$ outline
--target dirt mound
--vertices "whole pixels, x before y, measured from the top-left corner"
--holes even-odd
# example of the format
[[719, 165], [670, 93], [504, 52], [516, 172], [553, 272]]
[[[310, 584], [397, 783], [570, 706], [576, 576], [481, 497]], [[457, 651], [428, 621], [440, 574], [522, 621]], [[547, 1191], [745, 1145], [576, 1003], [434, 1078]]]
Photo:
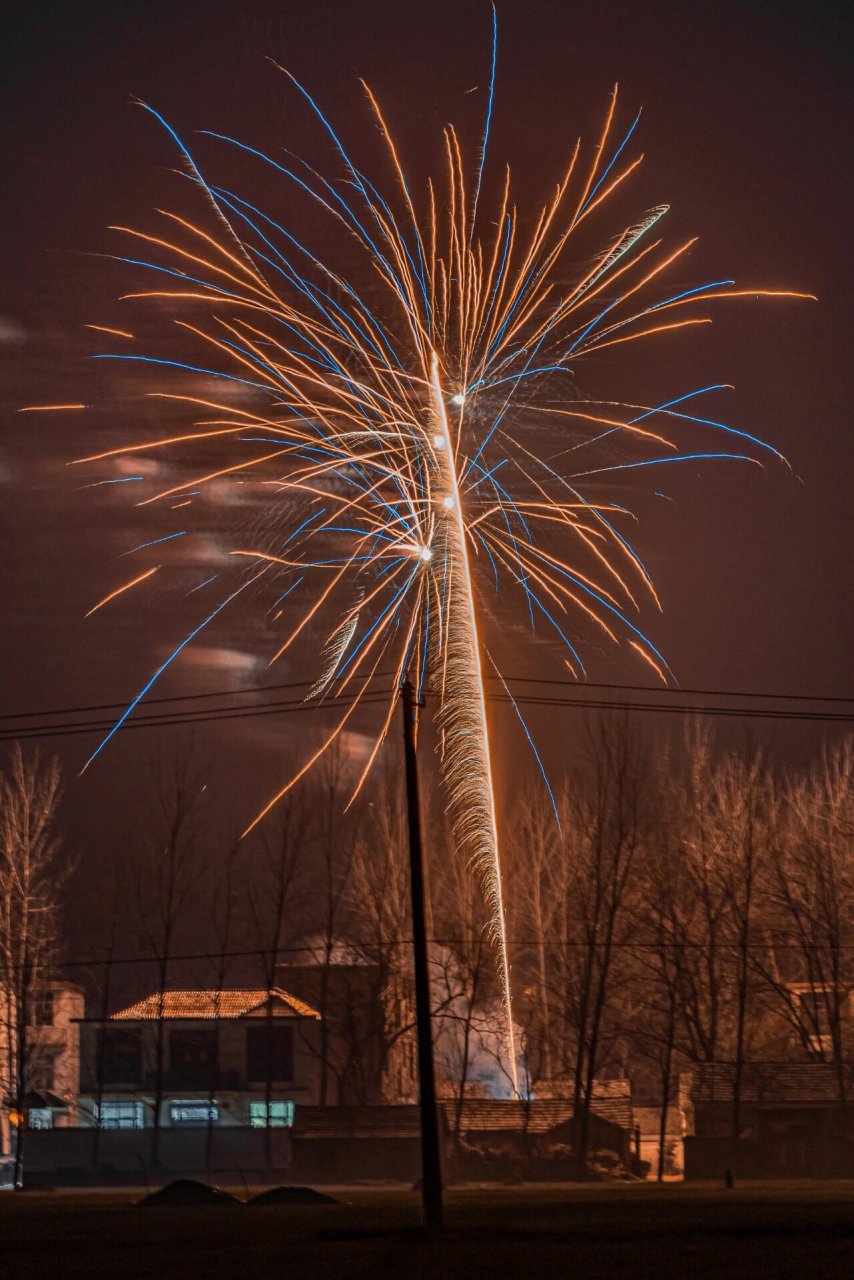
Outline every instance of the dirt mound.
[[300, 1206], [325, 1204], [329, 1205], [341, 1203], [329, 1196], [310, 1187], [300, 1186], [278, 1186], [260, 1193], [254, 1197], [248, 1203], [256, 1205], [293, 1205]]
[[160, 1206], [164, 1207], [179, 1206], [195, 1207], [236, 1205], [240, 1203], [234, 1195], [204, 1183], [190, 1179], [181, 1179], [168, 1184], [147, 1196], [139, 1202], [140, 1206]]

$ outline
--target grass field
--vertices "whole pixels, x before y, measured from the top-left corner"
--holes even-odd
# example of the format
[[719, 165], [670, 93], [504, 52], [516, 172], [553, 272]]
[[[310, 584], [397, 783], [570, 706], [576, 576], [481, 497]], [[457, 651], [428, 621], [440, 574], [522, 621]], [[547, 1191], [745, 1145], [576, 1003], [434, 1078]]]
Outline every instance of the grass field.
[[0, 1194], [0, 1275], [14, 1280], [136, 1277], [229, 1280], [383, 1280], [387, 1276], [409, 1280], [471, 1280], [533, 1277], [682, 1280], [818, 1277], [822, 1280], [854, 1277], [854, 1183], [749, 1185], [731, 1190], [703, 1185], [468, 1188], [447, 1193], [445, 1229], [429, 1238], [420, 1229], [419, 1199], [412, 1192], [392, 1189], [327, 1189], [345, 1203], [330, 1206], [136, 1207], [141, 1192], [33, 1192]]

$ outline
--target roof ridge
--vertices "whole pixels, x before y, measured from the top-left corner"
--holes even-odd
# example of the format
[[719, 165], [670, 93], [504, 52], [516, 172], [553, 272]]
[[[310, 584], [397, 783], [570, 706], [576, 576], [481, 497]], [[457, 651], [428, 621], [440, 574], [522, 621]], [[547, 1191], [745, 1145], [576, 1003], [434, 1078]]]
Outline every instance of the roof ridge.
[[319, 1011], [281, 987], [197, 988], [183, 988], [152, 992], [112, 1014], [110, 1020], [154, 1020], [158, 1017], [179, 1020], [183, 1017], [189, 1019], [237, 1018], [249, 1014], [270, 999], [275, 998], [288, 1006], [296, 1015], [319, 1019]]

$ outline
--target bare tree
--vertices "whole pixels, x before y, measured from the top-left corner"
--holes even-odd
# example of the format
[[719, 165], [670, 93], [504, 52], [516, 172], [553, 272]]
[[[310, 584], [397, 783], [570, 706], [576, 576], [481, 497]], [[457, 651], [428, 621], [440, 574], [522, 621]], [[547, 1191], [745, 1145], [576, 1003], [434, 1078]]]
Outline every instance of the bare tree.
[[435, 1055], [440, 1093], [453, 1101], [452, 1142], [458, 1146], [461, 1135], [465, 1097], [484, 1092], [493, 1093], [496, 1080], [507, 1087], [513, 1076], [498, 1029], [503, 1021], [496, 981], [495, 946], [489, 936], [485, 907], [476, 876], [435, 823], [436, 839], [448, 848], [439, 873], [434, 874], [431, 889], [433, 927], [438, 936], [431, 949], [431, 989]]
[[667, 1123], [680, 1045], [683, 984], [690, 948], [689, 933], [691, 917], [696, 904], [695, 885], [686, 870], [686, 858], [680, 840], [680, 809], [678, 792], [661, 771], [658, 778], [659, 818], [647, 839], [640, 871], [640, 904], [646, 924], [641, 945], [636, 948], [634, 978], [635, 995], [631, 1033], [634, 1052], [649, 1057], [658, 1074], [659, 1118], [657, 1180], [663, 1181], [667, 1152]]
[[274, 997], [283, 950], [294, 943], [301, 934], [302, 923], [297, 923], [294, 905], [306, 868], [307, 820], [301, 796], [292, 790], [279, 804], [274, 815], [264, 828], [251, 856], [248, 899], [267, 996], [265, 1015], [265, 1162], [269, 1170], [271, 1157], [271, 1107], [274, 1082]]
[[200, 814], [205, 772], [198, 762], [192, 741], [181, 742], [171, 753], [156, 756], [152, 769], [154, 801], [135, 870], [135, 886], [142, 938], [154, 957], [159, 1005], [156, 1034], [153, 1088], [153, 1159], [158, 1161], [165, 1080], [166, 1050], [164, 1015], [164, 998], [170, 982], [177, 937], [189, 919], [188, 907], [199, 893], [202, 852], [200, 836]]
[[[230, 951], [235, 931], [237, 900], [237, 868], [242, 846], [238, 838], [229, 843], [216, 889], [212, 906], [212, 923], [218, 937], [218, 949], [214, 959], [214, 1018], [217, 1031], [222, 1009], [222, 993], [232, 960]], [[212, 1167], [214, 1135], [214, 1119], [217, 1089], [220, 1081], [219, 1050], [219, 1037], [217, 1034], [217, 1051], [211, 1058], [206, 1123], [205, 1166], [208, 1170]]]
[[847, 1101], [848, 1077], [846, 1066], [848, 1023], [846, 1011], [854, 985], [850, 956], [854, 943], [854, 743], [850, 739], [825, 752], [819, 763], [805, 777], [790, 779], [778, 799], [774, 855], [768, 877], [767, 947], [759, 955], [762, 973], [797, 1040], [811, 1057], [834, 1063], [840, 1103]]
[[627, 944], [631, 941], [631, 924], [628, 914], [630, 878], [646, 833], [647, 774], [642, 753], [626, 719], [600, 724], [589, 734], [586, 775], [570, 794], [564, 825], [564, 856], [568, 859], [570, 871], [565, 911], [570, 924], [563, 962], [566, 985], [566, 1015], [573, 1029], [576, 1053], [573, 1074], [573, 1106], [574, 1157], [580, 1172], [586, 1163], [594, 1080], [604, 1058], [609, 1036], [609, 1020]]
[[683, 850], [683, 893], [687, 899], [686, 914], [689, 948], [685, 951], [682, 975], [682, 1019], [691, 1059], [695, 1061], [714, 1061], [718, 1056], [721, 1040], [721, 1010], [728, 996], [725, 939], [726, 903], [718, 872], [717, 847], [708, 817], [712, 743], [708, 734], [695, 731], [687, 742], [688, 772], [684, 800], [679, 819], [679, 835]]
[[407, 825], [404, 794], [398, 778], [386, 767], [373, 786], [365, 817], [356, 831], [347, 894], [347, 936], [354, 965], [337, 1011], [344, 1061], [340, 1064], [348, 1080], [350, 1100], [365, 1103], [380, 1100], [410, 1100], [413, 1095], [414, 1042], [413, 1038], [410, 900], [406, 851]]
[[334, 1040], [332, 1023], [338, 1020], [334, 1006], [340, 1003], [340, 992], [333, 989], [336, 969], [340, 969], [342, 954], [341, 940], [348, 916], [350, 883], [357, 844], [358, 824], [356, 814], [344, 815], [350, 778], [342, 748], [338, 745], [325, 754], [323, 766], [313, 781], [315, 852], [317, 872], [315, 887], [319, 928], [313, 953], [320, 968], [318, 988], [319, 1034], [319, 1103], [324, 1106], [330, 1099], [331, 1085], [336, 1084], [336, 1100], [340, 1101], [342, 1077]]
[[60, 794], [60, 767], [56, 758], [44, 763], [36, 752], [28, 758], [15, 743], [6, 772], [0, 776], [0, 1000], [2, 1004], [6, 1096], [12, 1097], [18, 1118], [14, 1176], [15, 1187], [21, 1187], [28, 1113], [28, 1099], [39, 1057], [39, 1035], [34, 1026], [35, 999], [50, 976], [57, 957], [60, 922], [60, 896], [68, 872], [57, 864], [60, 842], [55, 832], [56, 812]]
[[748, 762], [730, 753], [712, 773], [708, 811], [713, 830], [718, 870], [726, 912], [725, 920], [734, 999], [735, 1022], [732, 1035], [733, 1077], [732, 1142], [738, 1143], [741, 1129], [741, 1101], [744, 1067], [751, 1021], [753, 951], [760, 938], [758, 927], [759, 902], [758, 895], [768, 843], [768, 782], [762, 763], [758, 756]]
[[541, 1087], [553, 1094], [557, 1080], [565, 1076], [572, 1051], [568, 1047], [562, 983], [555, 983], [555, 963], [561, 964], [565, 952], [566, 902], [570, 869], [564, 837], [556, 817], [537, 788], [527, 787], [520, 793], [515, 806], [515, 815], [505, 847], [508, 887], [507, 901], [516, 981], [516, 1007], [523, 1021], [526, 1072], [529, 1088]]
[[516, 1005], [523, 1020], [529, 1073], [540, 1095], [569, 1096], [573, 1099], [573, 1140], [579, 1172], [585, 1167], [591, 1123], [590, 1118], [596, 1075], [618, 1056], [622, 1060], [623, 1021], [618, 1015], [630, 973], [628, 958], [633, 932], [630, 908], [635, 891], [633, 872], [646, 835], [648, 807], [646, 766], [640, 747], [625, 720], [601, 722], [588, 728], [584, 766], [574, 772], [559, 795], [560, 826], [534, 796], [522, 800], [509, 848], [512, 888], [509, 898], [513, 915], [515, 989], [522, 994]]
[[95, 1054], [95, 1086], [96, 1094], [94, 1115], [90, 1117], [94, 1122], [91, 1161], [93, 1170], [98, 1167], [100, 1157], [108, 1041], [106, 1026], [112, 995], [116, 943], [120, 935], [123, 911], [128, 902], [128, 891], [124, 869], [111, 862], [108, 880], [99, 883], [99, 896], [102, 904], [97, 916], [106, 925], [103, 936], [105, 949], [103, 961], [95, 967], [92, 981], [101, 1023]]

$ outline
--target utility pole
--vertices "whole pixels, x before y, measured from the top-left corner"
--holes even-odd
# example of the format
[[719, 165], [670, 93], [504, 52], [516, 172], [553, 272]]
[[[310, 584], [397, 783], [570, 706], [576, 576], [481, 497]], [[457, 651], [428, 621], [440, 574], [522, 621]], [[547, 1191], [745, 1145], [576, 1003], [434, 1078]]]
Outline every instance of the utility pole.
[[416, 704], [410, 679], [405, 679], [401, 690], [404, 730], [405, 767], [410, 863], [410, 876], [415, 982], [416, 1027], [418, 1054], [422, 1165], [422, 1202], [425, 1226], [429, 1229], [441, 1226], [443, 1217], [443, 1201], [431, 1025], [431, 1010], [426, 932], [425, 895], [415, 736]]

